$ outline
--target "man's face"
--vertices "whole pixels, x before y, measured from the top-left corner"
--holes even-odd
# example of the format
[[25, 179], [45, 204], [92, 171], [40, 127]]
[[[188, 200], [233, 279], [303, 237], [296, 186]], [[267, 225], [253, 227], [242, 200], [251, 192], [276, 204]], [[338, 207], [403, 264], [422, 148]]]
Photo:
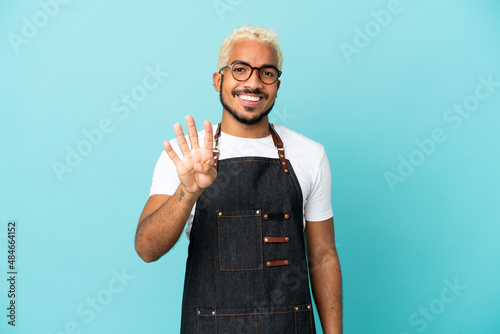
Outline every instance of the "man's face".
[[[274, 104], [280, 84], [279, 80], [272, 84], [268, 85], [263, 83], [259, 78], [258, 71], [254, 69], [250, 78], [243, 82], [235, 80], [231, 73], [231, 69], [227, 68], [222, 71], [222, 76], [214, 74], [214, 83], [216, 90], [220, 92], [220, 99], [225, 112], [229, 113], [239, 122], [245, 124], [256, 124], [269, 114]], [[278, 59], [275, 51], [270, 45], [249, 39], [242, 39], [232, 44], [228, 66], [236, 61], [244, 62], [254, 67], [261, 67], [267, 65], [272, 65], [278, 68]]]

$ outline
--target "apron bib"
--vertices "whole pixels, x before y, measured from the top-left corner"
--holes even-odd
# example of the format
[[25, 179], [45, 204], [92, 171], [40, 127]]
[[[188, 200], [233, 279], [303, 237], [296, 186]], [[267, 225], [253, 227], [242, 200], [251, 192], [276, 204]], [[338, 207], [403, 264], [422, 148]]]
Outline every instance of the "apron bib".
[[274, 129], [269, 126], [280, 158], [244, 157], [219, 160], [217, 147], [220, 128], [220, 123], [215, 136], [216, 147], [214, 153], [218, 175], [213, 184], [205, 190], [197, 202], [190, 238], [183, 297], [181, 330], [182, 334], [205, 333], [231, 334], [238, 333], [267, 333], [272, 334], [295, 333], [315, 333], [303, 234], [303, 201], [300, 186], [290, 163], [285, 159], [283, 145]]

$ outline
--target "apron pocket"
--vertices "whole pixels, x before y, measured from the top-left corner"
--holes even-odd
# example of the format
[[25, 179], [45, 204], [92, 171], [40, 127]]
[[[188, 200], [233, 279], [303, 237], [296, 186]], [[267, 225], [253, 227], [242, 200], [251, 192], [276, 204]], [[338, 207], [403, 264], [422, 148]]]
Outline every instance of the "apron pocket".
[[268, 334], [312, 334], [316, 333], [314, 327], [312, 309], [311, 305], [298, 305], [283, 307], [247, 309], [224, 309], [210, 310], [204, 309], [198, 311], [198, 333], [201, 334], [209, 333], [214, 334], [232, 334], [236, 333], [241, 334], [251, 333]]
[[219, 262], [221, 271], [258, 270], [263, 270], [262, 229], [261, 213], [258, 208], [253, 210], [247, 210], [231, 211], [217, 210], [219, 246]]

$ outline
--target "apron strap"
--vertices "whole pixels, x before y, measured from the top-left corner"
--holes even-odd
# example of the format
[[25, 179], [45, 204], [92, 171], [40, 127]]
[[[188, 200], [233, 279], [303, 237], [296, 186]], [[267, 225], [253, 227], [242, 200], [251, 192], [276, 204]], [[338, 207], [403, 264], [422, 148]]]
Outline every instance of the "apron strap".
[[218, 123], [215, 135], [214, 134], [215, 145], [213, 149], [213, 157], [215, 161], [214, 166], [217, 171], [218, 171], [218, 160], [220, 152], [218, 148], [218, 141], [220, 136], [221, 130], [221, 123]]
[[[276, 147], [283, 171], [288, 174], [289, 172], [285, 157], [285, 152], [283, 143], [281, 139], [275, 130], [274, 125], [270, 123], [269, 128], [275, 147]], [[213, 149], [213, 157], [215, 161], [214, 167], [218, 170], [218, 161], [220, 152], [218, 148], [218, 142], [221, 132], [221, 123], [217, 124], [217, 129], [214, 136], [215, 145]]]
[[277, 133], [274, 128], [274, 125], [270, 123], [269, 126], [270, 131], [274, 142], [274, 144], [277, 149], [282, 168], [284, 172], [288, 174], [289, 170], [285, 159], [285, 154], [283, 142]]

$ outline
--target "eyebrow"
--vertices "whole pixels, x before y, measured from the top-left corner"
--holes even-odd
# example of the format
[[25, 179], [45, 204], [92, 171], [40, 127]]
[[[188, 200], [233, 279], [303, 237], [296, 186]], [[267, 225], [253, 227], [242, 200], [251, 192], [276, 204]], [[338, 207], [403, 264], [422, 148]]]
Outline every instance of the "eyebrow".
[[[231, 64], [237, 63], [238, 62], [246, 64], [250, 66], [252, 66], [252, 65], [245, 61], [241, 60], [234, 60]], [[272, 67], [278, 69], [278, 67], [276, 65], [272, 64], [264, 64], [259, 68], [266, 67]]]

